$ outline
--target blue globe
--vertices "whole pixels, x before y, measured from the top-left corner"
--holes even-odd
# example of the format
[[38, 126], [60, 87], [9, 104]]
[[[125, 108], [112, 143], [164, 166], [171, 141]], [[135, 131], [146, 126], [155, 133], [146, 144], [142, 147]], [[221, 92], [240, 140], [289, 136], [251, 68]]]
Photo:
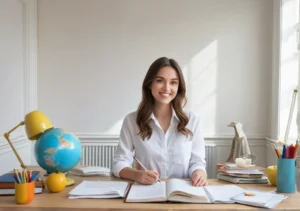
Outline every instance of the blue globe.
[[34, 151], [35, 158], [37, 162], [43, 169], [47, 171], [48, 174], [58, 171], [59, 172], [66, 172], [70, 170], [77, 165], [81, 158], [82, 150], [80, 140], [74, 135], [70, 133], [65, 133], [62, 129], [56, 128], [51, 128], [43, 133], [38, 139], [35, 144]]

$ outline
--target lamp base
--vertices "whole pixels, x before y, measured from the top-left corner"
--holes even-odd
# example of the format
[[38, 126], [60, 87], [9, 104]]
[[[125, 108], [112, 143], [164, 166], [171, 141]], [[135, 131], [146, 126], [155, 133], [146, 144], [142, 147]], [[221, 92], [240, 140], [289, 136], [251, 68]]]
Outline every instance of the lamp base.
[[70, 186], [75, 184], [75, 180], [69, 177], [66, 177], [66, 182], [67, 180], [66, 186]]

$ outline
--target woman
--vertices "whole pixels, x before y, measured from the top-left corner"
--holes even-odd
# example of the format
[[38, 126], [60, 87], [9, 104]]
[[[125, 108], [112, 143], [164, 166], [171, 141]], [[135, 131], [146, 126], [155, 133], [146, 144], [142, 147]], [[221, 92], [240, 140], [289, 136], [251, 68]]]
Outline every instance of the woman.
[[[159, 176], [163, 178], [170, 177], [182, 178], [191, 177], [193, 187], [207, 185], [206, 174], [205, 150], [204, 141], [200, 128], [199, 119], [193, 112], [182, 110], [186, 102], [186, 90], [185, 83], [181, 69], [175, 60], [162, 57], [153, 62], [148, 71], [142, 85], [142, 100], [137, 111], [129, 114], [125, 118], [122, 127], [120, 137], [120, 141], [114, 157], [114, 161], [113, 172], [115, 176], [136, 181], [142, 184], [152, 184], [156, 182]], [[132, 168], [134, 156], [138, 159], [147, 170], [141, 170]]]

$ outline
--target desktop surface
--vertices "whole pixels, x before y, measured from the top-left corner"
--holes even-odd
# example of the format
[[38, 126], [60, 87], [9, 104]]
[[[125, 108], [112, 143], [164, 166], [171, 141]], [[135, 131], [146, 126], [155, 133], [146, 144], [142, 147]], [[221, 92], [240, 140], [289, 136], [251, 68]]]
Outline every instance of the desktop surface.
[[[73, 210], [124, 210], [148, 210], [169, 211], [174, 210], [178, 211], [183, 210], [260, 210], [263, 208], [252, 207], [247, 205], [235, 204], [196, 204], [174, 203], [124, 203], [124, 199], [68, 199], [68, 193], [83, 180], [91, 180], [95, 181], [99, 180], [106, 181], [120, 180], [119, 178], [106, 176], [95, 176], [83, 177], [72, 175], [68, 175], [75, 180], [75, 185], [67, 187], [60, 193], [49, 193], [47, 189], [44, 189], [42, 194], [36, 194], [32, 202], [26, 205], [19, 205], [15, 203], [14, 196], [0, 196], [0, 210]], [[284, 194], [288, 196], [288, 198], [279, 204], [274, 210], [300, 210], [300, 193], [297, 192], [292, 194]], [[266, 191], [272, 191], [276, 190], [276, 187], [266, 184], [238, 184], [238, 186], [245, 188], [254, 188]], [[215, 179], [209, 179], [209, 185], [216, 185], [233, 184]], [[35, 171], [38, 168], [34, 167]]]

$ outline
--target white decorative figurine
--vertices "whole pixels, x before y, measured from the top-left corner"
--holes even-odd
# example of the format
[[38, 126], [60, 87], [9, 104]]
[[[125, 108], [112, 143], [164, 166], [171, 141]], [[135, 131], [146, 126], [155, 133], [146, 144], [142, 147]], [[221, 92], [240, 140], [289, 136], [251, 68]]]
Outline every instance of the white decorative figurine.
[[232, 142], [232, 145], [230, 154], [226, 162], [235, 163], [237, 157], [238, 158], [251, 159], [252, 163], [253, 162], [258, 158], [255, 155], [251, 154], [251, 153], [247, 139], [246, 135], [245, 134], [242, 129], [242, 124], [240, 123], [233, 122], [228, 125], [229, 127], [233, 127], [235, 131], [235, 135]]

